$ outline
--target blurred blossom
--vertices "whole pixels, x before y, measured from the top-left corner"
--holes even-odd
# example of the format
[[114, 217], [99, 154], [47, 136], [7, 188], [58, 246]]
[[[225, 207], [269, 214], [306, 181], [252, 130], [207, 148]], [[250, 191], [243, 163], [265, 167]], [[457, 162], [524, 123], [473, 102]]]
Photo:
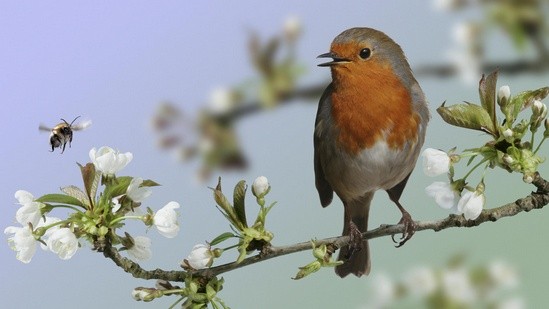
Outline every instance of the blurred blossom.
[[296, 16], [290, 16], [285, 20], [284, 24], [283, 29], [285, 37], [290, 41], [294, 41], [297, 39], [301, 32], [302, 27], [300, 19]]
[[462, 22], [454, 25], [453, 32], [453, 37], [455, 42], [462, 46], [468, 47], [475, 41], [479, 33], [478, 31], [478, 27], [474, 24], [470, 22]]
[[446, 152], [432, 148], [428, 148], [423, 151], [422, 155], [423, 159], [423, 167], [424, 173], [428, 176], [432, 177], [447, 173], [449, 171], [450, 163], [450, 158]]
[[452, 63], [453, 63], [464, 81], [468, 83], [476, 82], [481, 74], [481, 52], [478, 43], [481, 32], [481, 28], [476, 24], [469, 22], [455, 24], [453, 31], [453, 36], [454, 40], [457, 44], [457, 46], [451, 48], [448, 54]]
[[150, 259], [152, 255], [152, 252], [150, 248], [151, 246], [151, 239], [147, 237], [141, 236], [135, 236], [137, 237], [133, 237], [134, 246], [128, 249], [127, 251], [130, 256], [136, 260], [145, 261]]
[[466, 191], [461, 197], [457, 205], [457, 209], [459, 213], [462, 213], [467, 220], [473, 220], [477, 218], [481, 213], [485, 203], [485, 197], [483, 193], [475, 191]]
[[236, 103], [237, 95], [233, 90], [227, 87], [217, 87], [210, 93], [209, 104], [209, 111], [215, 114], [222, 114], [226, 113], [232, 109]]
[[209, 153], [215, 149], [215, 143], [212, 138], [204, 137], [202, 138], [201, 138], [198, 144], [198, 148], [200, 153], [205, 154]]
[[457, 202], [459, 197], [458, 192], [454, 191], [450, 183], [437, 181], [428, 186], [425, 190], [427, 195], [435, 199], [435, 201], [441, 208], [445, 209], [450, 210], [455, 213], [457, 212]]
[[495, 261], [489, 264], [488, 269], [490, 277], [493, 281], [498, 287], [507, 288], [514, 288], [518, 286], [519, 282], [518, 276], [516, 271], [514, 267], [507, 263], [502, 261]]
[[434, 272], [431, 268], [425, 267], [416, 267], [403, 276], [403, 283], [411, 295], [419, 297], [423, 297], [427, 296], [431, 294], [436, 290], [437, 286], [436, 278]]
[[104, 146], [98, 149], [97, 151], [95, 147], [90, 150], [89, 156], [94, 165], [96, 169], [107, 175], [113, 175], [123, 168], [134, 158], [131, 152], [121, 153], [111, 148], [106, 146]]
[[373, 303], [371, 304], [373, 308], [380, 308], [387, 307], [390, 303], [394, 301], [396, 297], [396, 288], [394, 283], [387, 275], [383, 274], [378, 274], [372, 281], [373, 299]]
[[444, 270], [442, 274], [442, 280], [443, 290], [446, 296], [458, 302], [465, 304], [470, 304], [474, 302], [476, 298], [476, 294], [474, 290], [468, 274], [466, 270], [462, 268], [452, 269]]
[[471, 84], [477, 81], [480, 75], [481, 77], [481, 62], [479, 58], [466, 51], [458, 49], [454, 49], [448, 52], [448, 54], [451, 62], [453, 63], [462, 79], [467, 83]]
[[515, 298], [510, 298], [503, 301], [502, 301], [495, 306], [496, 309], [522, 309], [526, 308], [526, 305], [524, 299], [520, 297], [513, 297]]
[[461, 8], [467, 5], [468, 0], [433, 0], [433, 5], [435, 9], [442, 11], [447, 11], [456, 10]]

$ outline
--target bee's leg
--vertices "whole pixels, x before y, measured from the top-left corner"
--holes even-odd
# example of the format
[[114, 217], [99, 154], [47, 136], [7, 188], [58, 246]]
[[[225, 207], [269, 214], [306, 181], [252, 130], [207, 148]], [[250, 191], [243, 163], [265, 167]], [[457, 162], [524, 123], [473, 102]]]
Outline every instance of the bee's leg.
[[63, 154], [65, 149], [66, 143], [63, 143], [62, 148], [61, 154]]

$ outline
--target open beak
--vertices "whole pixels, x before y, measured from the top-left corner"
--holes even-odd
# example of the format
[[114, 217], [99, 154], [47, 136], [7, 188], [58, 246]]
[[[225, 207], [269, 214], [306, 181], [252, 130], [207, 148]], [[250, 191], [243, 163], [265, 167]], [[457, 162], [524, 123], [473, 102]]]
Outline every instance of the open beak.
[[318, 66], [323, 67], [335, 65], [343, 63], [347, 63], [351, 61], [350, 60], [345, 58], [343, 58], [332, 52], [328, 52], [320, 55], [316, 57], [319, 58], [331, 58], [334, 60], [329, 62], [318, 64]]

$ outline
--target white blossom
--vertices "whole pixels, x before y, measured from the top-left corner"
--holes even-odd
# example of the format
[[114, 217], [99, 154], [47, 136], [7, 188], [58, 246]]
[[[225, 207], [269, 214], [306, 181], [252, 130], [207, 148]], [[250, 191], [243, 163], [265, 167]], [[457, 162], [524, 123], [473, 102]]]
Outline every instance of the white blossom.
[[150, 248], [151, 246], [151, 239], [147, 237], [141, 236], [135, 236], [137, 237], [133, 237], [134, 246], [128, 249], [127, 251], [130, 256], [137, 260], [144, 261], [148, 260], [152, 257], [152, 252]]
[[143, 182], [142, 178], [136, 177], [138, 178], [132, 178], [132, 179], [127, 189], [126, 194], [131, 200], [137, 203], [141, 203], [141, 202], [152, 194], [152, 190], [148, 187], [140, 187]]
[[162, 208], [156, 212], [153, 218], [153, 223], [156, 227], [161, 235], [168, 238], [172, 238], [176, 236], [180, 228], [177, 221], [177, 212], [174, 210], [180, 207], [179, 203], [172, 201], [167, 204]]
[[203, 269], [211, 266], [213, 262], [213, 254], [211, 250], [210, 246], [202, 244], [196, 244], [193, 248], [188, 256], [186, 260], [187, 264], [194, 269], [197, 270]]
[[90, 158], [94, 165], [96, 169], [100, 171], [104, 174], [111, 176], [115, 174], [123, 168], [134, 158], [131, 152], [121, 153], [107, 146], [104, 146], [96, 150], [96, 148], [92, 148], [89, 153]]
[[435, 199], [435, 201], [441, 208], [451, 210], [455, 213], [457, 210], [457, 202], [459, 197], [458, 192], [454, 191], [450, 183], [437, 181], [438, 182], [434, 182], [425, 189], [427, 195]]
[[424, 173], [428, 176], [432, 177], [447, 173], [450, 167], [450, 158], [446, 152], [432, 148], [428, 148], [423, 151], [422, 155], [423, 159], [423, 167]]
[[16, 251], [16, 258], [24, 263], [29, 263], [34, 255], [36, 251], [37, 240], [35, 238], [29, 226], [24, 226], [20, 227], [8, 226], [4, 231], [5, 234], [14, 234], [8, 238], [8, 243], [13, 250]]
[[26, 225], [30, 223], [34, 226], [36, 226], [42, 216], [41, 209], [44, 205], [43, 203], [37, 202], [34, 199], [33, 195], [27, 191], [23, 190], [17, 190], [14, 195], [21, 207], [17, 210], [16, 215], [16, 221], [22, 225]]
[[[54, 232], [60, 228], [59, 225], [54, 225], [47, 229], [43, 236], [42, 235], [41, 240], [44, 242], [40, 242], [40, 245], [43, 250], [49, 250], [48, 246], [47, 245], [49, 237], [51, 236], [53, 232]], [[41, 227], [48, 226], [61, 221], [61, 219], [54, 217], [45, 217], [45, 220], [41, 220], [38, 225], [37, 227]]]
[[462, 213], [467, 220], [475, 220], [481, 213], [485, 203], [485, 198], [484, 194], [476, 191], [467, 191], [468, 192], [463, 193], [457, 205], [457, 209], [459, 213]]
[[53, 252], [57, 254], [61, 259], [66, 260], [71, 258], [76, 252], [78, 248], [78, 241], [74, 233], [68, 228], [59, 228], [52, 233], [49, 237], [47, 241], [48, 248]]

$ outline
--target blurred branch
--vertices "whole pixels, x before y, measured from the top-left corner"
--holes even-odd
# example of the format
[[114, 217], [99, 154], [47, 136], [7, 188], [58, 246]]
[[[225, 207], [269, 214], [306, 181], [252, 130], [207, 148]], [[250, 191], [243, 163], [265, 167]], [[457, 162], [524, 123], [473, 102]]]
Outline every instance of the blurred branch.
[[[535, 60], [521, 60], [513, 62], [502, 62], [486, 63], [482, 65], [481, 72], [489, 72], [498, 71], [503, 74], [539, 73], [546, 72], [549, 68], [549, 56], [545, 59]], [[425, 65], [417, 67], [414, 71], [417, 76], [436, 77], [451, 77], [458, 74], [458, 68], [452, 64], [442, 64], [438, 65]]]
[[[159, 279], [182, 282], [189, 275], [205, 277], [214, 277], [220, 274], [253, 264], [281, 256], [313, 249], [311, 241], [285, 246], [273, 246], [264, 248], [259, 254], [245, 259], [239, 263], [233, 262], [206, 269], [194, 271], [166, 271], [159, 269], [148, 271], [143, 269], [136, 263], [121, 256], [115, 248], [107, 246], [104, 252], [105, 257], [112, 259], [116, 264], [135, 277], [145, 279]], [[429, 230], [438, 231], [454, 227], [474, 227], [487, 222], [494, 222], [504, 217], [511, 217], [523, 212], [528, 212], [534, 209], [540, 209], [549, 204], [549, 183], [536, 172], [531, 183], [538, 189], [527, 196], [516, 201], [496, 208], [485, 209], [476, 220], [466, 220], [463, 215], [451, 215], [444, 219], [433, 221], [421, 221], [415, 222], [417, 231]], [[364, 239], [370, 239], [399, 234], [404, 231], [404, 225], [385, 225], [362, 234]], [[349, 243], [349, 236], [338, 236], [314, 241], [317, 246], [324, 244], [339, 248]]]

